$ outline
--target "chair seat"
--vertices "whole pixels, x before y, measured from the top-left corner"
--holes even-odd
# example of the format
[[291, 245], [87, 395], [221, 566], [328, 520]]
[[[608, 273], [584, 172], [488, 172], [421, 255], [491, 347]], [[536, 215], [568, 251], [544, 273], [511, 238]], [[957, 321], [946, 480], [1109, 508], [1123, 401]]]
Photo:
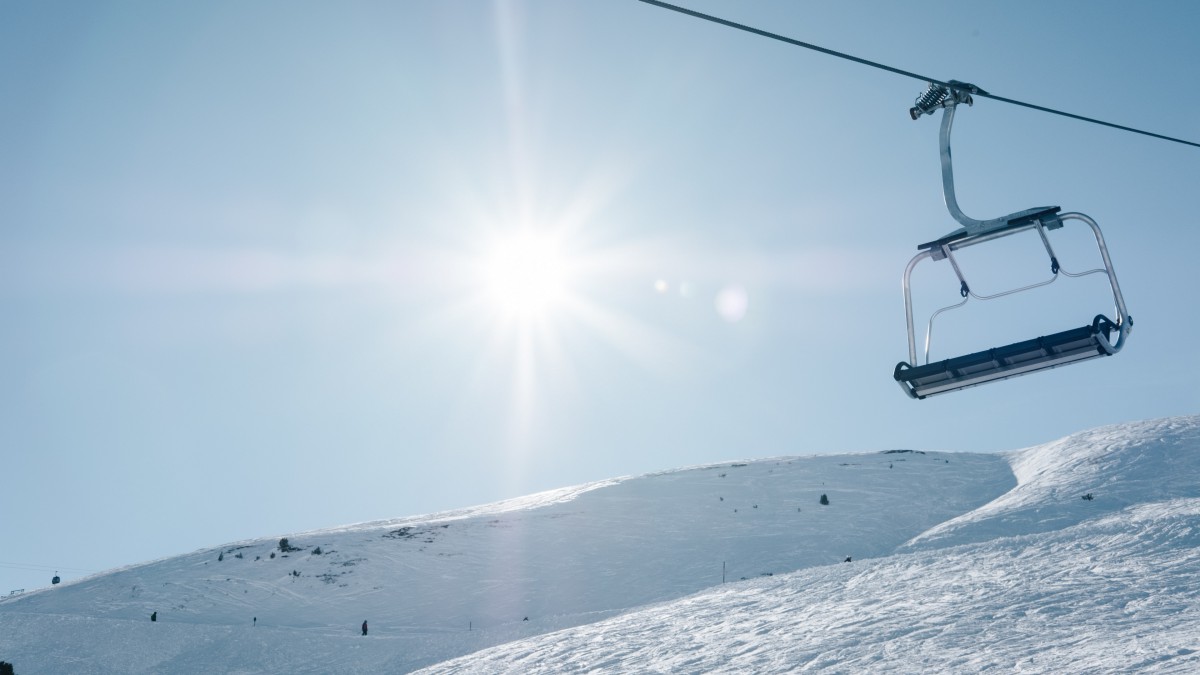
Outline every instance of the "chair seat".
[[1108, 340], [1110, 333], [1118, 327], [1102, 315], [1090, 325], [933, 363], [915, 367], [903, 362], [897, 365], [893, 376], [915, 397], [920, 398], [1038, 371], [1101, 356], [1109, 356], [1114, 352]]

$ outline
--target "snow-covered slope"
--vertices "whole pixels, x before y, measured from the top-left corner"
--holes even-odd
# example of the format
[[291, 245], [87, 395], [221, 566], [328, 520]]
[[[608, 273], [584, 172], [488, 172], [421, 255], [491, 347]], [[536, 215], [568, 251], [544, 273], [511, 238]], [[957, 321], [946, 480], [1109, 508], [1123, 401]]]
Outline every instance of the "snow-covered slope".
[[[16, 663], [18, 673], [401, 672], [429, 665], [434, 671], [511, 672], [582, 670], [686, 672], [721, 670], [977, 670], [988, 666], [1045, 672], [1148, 667], [1184, 672], [1198, 667], [1197, 577], [1200, 573], [1200, 416], [1107, 427], [1007, 455], [895, 452], [734, 462], [592, 484], [462, 511], [287, 536], [295, 551], [280, 552], [277, 537], [247, 541], [120, 570], [0, 602], [0, 659]], [[362, 619], [370, 620], [371, 636], [357, 635]]]
[[728, 586], [591, 625], [503, 645], [431, 668], [429, 672], [530, 673], [604, 670], [634, 672], [777, 672], [804, 669], [837, 672], [1113, 672], [1200, 673], [1200, 417], [1187, 417], [1102, 428], [1009, 455], [1020, 484], [994, 502], [933, 529], [902, 548], [913, 552], [842, 565], [813, 568], [783, 577]]
[[[1090, 430], [1054, 442], [1009, 454], [1018, 486], [990, 504], [929, 530], [910, 544], [915, 548], [990, 540], [994, 537], [1056, 530], [1135, 505], [1200, 496], [1200, 433], [1197, 429], [1197, 416], [1139, 422]], [[1083, 505], [1080, 498], [1090, 493], [1094, 499]]]
[[502, 673], [619, 672], [655, 673], [828, 671], [842, 673], [887, 672], [921, 673], [985, 671], [1059, 673], [1200, 672], [1200, 499], [1137, 506], [1053, 532], [807, 570], [792, 575], [732, 585], [579, 628], [506, 644], [430, 668], [429, 672]]

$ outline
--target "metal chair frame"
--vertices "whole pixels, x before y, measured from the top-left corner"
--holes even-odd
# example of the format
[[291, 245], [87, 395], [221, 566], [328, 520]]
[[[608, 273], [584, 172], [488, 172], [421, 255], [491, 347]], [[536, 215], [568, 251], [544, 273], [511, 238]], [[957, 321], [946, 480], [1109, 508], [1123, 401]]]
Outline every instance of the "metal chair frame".
[[[969, 217], [959, 208], [955, 194], [950, 139], [955, 109], [959, 103], [972, 104], [970, 93], [980, 91], [971, 84], [951, 82], [952, 87], [933, 86], [918, 99], [910, 114], [916, 119], [939, 108], [943, 110], [939, 139], [944, 199], [948, 210], [961, 227], [937, 240], [917, 246], [920, 252], [908, 263], [902, 280], [909, 346], [909, 361], [897, 364], [893, 376], [906, 394], [918, 399], [1116, 353], [1121, 350], [1132, 328], [1132, 319], [1127, 310], [1105, 241], [1097, 223], [1085, 214], [1075, 212], [1061, 213], [1059, 207], [1036, 207], [989, 220], [977, 220]], [[994, 299], [1048, 285], [1059, 278], [1060, 273], [1071, 278], [1101, 273], [1106, 275], [1112, 292], [1116, 320], [1099, 315], [1087, 326], [930, 364], [928, 360], [934, 320], [943, 312], [963, 306], [972, 297], [980, 301]], [[992, 295], [980, 295], [972, 291], [954, 255], [954, 251], [1031, 230], [1037, 232], [1050, 259], [1051, 277], [1047, 280]], [[926, 331], [924, 350], [925, 363], [918, 365], [911, 292], [911, 274], [917, 264], [925, 259], [949, 261], [960, 283], [961, 302], [937, 310], [930, 316]], [[1065, 220], [1086, 222], [1093, 232], [1104, 267], [1075, 273], [1062, 268], [1046, 233], [1063, 227]]]

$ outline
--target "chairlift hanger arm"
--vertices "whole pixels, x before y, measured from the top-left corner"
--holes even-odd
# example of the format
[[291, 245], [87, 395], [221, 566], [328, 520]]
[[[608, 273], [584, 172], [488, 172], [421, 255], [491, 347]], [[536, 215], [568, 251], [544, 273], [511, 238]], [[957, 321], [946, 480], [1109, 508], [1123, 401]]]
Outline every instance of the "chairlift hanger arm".
[[[1038, 207], [1027, 209], [989, 220], [978, 220], [966, 215], [958, 205], [954, 183], [951, 146], [950, 141], [956, 107], [960, 104], [973, 105], [973, 95], [983, 95], [987, 93], [972, 84], [952, 80], [946, 85], [931, 82], [926, 90], [918, 97], [908, 113], [914, 121], [927, 114], [932, 115], [939, 108], [943, 110], [939, 140], [944, 200], [947, 208], [953, 218], [963, 226], [935, 242], [921, 245], [921, 249], [935, 247], [966, 237], [973, 237], [992, 232], [1021, 226], [1033, 222], [1041, 222], [1047, 229], [1057, 229], [1062, 224], [1055, 214], [1059, 210], [1057, 206]], [[935, 258], [941, 258], [935, 251]]]

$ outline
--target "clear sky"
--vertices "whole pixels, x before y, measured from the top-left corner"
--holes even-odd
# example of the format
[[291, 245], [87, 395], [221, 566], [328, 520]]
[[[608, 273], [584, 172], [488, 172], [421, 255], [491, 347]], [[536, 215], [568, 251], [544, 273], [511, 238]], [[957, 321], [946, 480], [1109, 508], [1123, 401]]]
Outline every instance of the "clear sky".
[[[984, 100], [958, 112], [954, 143], [960, 206], [979, 219], [1044, 204], [1089, 214], [1103, 227], [1136, 329], [1119, 356], [918, 402], [903, 396], [891, 372], [907, 354], [900, 277], [916, 246], [956, 228], [942, 203], [935, 117], [911, 122], [906, 112], [923, 83], [626, 0], [500, 2], [256, 3], [0, 2], [0, 593], [45, 585], [56, 569], [64, 578], [231, 541], [465, 506], [598, 479], [739, 458], [898, 448], [986, 451], [1020, 448], [1101, 424], [1196, 412], [1200, 406], [1196, 254], [1200, 238], [1195, 206], [1200, 150]], [[687, 6], [935, 78], [968, 80], [995, 94], [1200, 141], [1200, 4], [1189, 2], [689, 2]], [[1082, 325], [1112, 305], [1086, 281], [1069, 293], [1028, 294], [939, 323], [933, 355], [943, 358]], [[934, 272], [918, 278], [918, 297], [955, 297], [958, 283]], [[1024, 250], [999, 246], [978, 264], [1013, 272]]]

